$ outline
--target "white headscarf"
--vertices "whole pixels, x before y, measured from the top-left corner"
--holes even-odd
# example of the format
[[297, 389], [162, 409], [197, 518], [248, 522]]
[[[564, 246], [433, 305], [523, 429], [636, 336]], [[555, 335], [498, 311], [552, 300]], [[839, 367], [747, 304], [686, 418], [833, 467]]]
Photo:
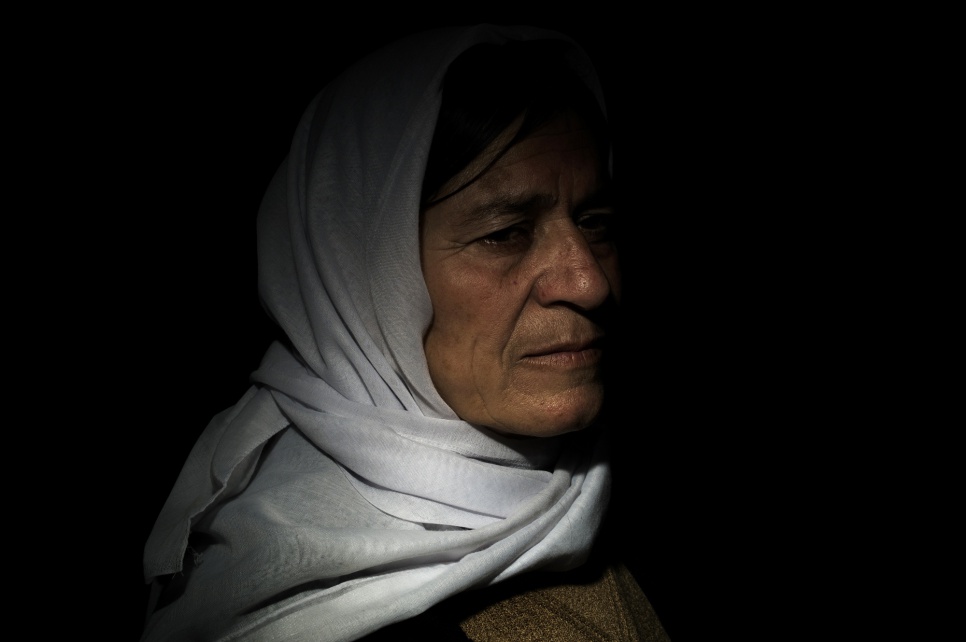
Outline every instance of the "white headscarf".
[[[450, 61], [473, 44], [511, 39], [568, 38], [539, 28], [482, 26], [438, 30], [403, 39], [367, 57], [329, 84], [308, 107], [295, 133], [289, 154], [266, 191], [258, 221], [259, 287], [265, 306], [288, 336], [292, 347], [271, 345], [242, 400], [213, 419], [193, 449], [151, 533], [144, 554], [147, 581], [171, 574], [185, 585], [179, 597], [164, 600], [146, 624], [144, 641], [197, 639], [354, 640], [388, 624], [412, 617], [450, 596], [531, 570], [573, 568], [587, 557], [607, 502], [610, 478], [598, 429], [549, 439], [508, 439], [460, 420], [435, 391], [421, 341], [433, 314], [419, 261], [419, 212], [422, 178], [440, 104], [439, 85]], [[599, 97], [601, 91], [589, 60], [574, 43], [573, 66]]]

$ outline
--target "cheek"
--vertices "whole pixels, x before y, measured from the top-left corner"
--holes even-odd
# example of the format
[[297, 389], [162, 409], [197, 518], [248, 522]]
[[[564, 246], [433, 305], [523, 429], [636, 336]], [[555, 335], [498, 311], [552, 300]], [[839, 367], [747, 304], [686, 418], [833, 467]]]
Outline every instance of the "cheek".
[[485, 283], [476, 275], [462, 269], [449, 269], [444, 271], [437, 271], [434, 277], [427, 278], [427, 283], [433, 308], [433, 319], [431, 331], [437, 334], [446, 336], [448, 341], [455, 342], [467, 337], [470, 329], [479, 313], [478, 307], [488, 305], [491, 297], [490, 293], [485, 287]]
[[514, 333], [519, 305], [514, 305], [514, 298], [520, 296], [504, 272], [468, 261], [452, 263], [427, 275], [426, 280], [433, 306], [433, 319], [424, 343], [430, 370], [439, 388], [444, 378], [450, 386], [488, 389], [503, 380], [504, 352]]
[[617, 250], [613, 245], [609, 245], [594, 251], [594, 255], [598, 265], [606, 280], [609, 288], [611, 297], [619, 304], [621, 300], [622, 290], [622, 278], [621, 261]]
[[492, 265], [487, 265], [472, 261], [454, 261], [447, 264], [439, 265], [431, 272], [426, 273], [426, 281], [433, 309], [432, 331], [447, 337], [450, 342], [468, 343], [487, 338], [505, 337], [512, 308], [511, 300], [517, 287], [505, 272]]
[[494, 375], [499, 369], [500, 343], [497, 338], [500, 324], [493, 316], [501, 312], [503, 307], [499, 301], [499, 288], [494, 286], [491, 279], [477, 271], [452, 266], [444, 273], [437, 272], [426, 279], [433, 307], [433, 319], [424, 341], [424, 348], [431, 377], [440, 395], [459, 417], [467, 421], [488, 425], [491, 419], [485, 411], [486, 403], [480, 391], [492, 388]]
[[622, 275], [618, 259], [616, 255], [605, 260], [602, 264], [602, 268], [608, 281], [612, 295], [617, 303], [621, 303], [622, 287]]
[[474, 305], [475, 297], [469, 296], [469, 292], [478, 292], [479, 287], [467, 273], [451, 270], [443, 271], [437, 270], [426, 278], [433, 309], [433, 319], [424, 341], [424, 348], [431, 375], [439, 391], [450, 405], [459, 413], [461, 409], [453, 396], [466, 385], [461, 382], [466, 373], [466, 364], [471, 362], [477, 329], [474, 324], [477, 311]]

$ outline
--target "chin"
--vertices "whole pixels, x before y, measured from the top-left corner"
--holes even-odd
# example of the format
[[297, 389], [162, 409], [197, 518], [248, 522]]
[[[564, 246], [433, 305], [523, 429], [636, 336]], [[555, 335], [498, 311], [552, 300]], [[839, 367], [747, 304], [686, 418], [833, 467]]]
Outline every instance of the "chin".
[[551, 437], [582, 430], [592, 425], [600, 413], [603, 400], [602, 390], [589, 391], [569, 391], [539, 399], [532, 399], [515, 413], [492, 428], [500, 433], [536, 437]]

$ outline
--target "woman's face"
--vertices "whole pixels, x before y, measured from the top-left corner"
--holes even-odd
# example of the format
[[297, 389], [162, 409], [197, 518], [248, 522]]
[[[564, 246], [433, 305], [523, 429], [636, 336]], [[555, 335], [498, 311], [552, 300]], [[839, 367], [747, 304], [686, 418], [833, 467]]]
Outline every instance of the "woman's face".
[[[586, 428], [594, 419], [603, 404], [602, 363], [604, 328], [595, 321], [597, 309], [620, 300], [620, 274], [617, 254], [609, 230], [613, 210], [606, 194], [607, 175], [589, 131], [573, 116], [560, 116], [515, 145], [474, 183], [424, 211], [421, 227], [421, 262], [435, 314], [423, 342], [432, 380], [445, 401], [463, 420], [508, 434], [550, 436]], [[519, 120], [464, 170], [440, 190], [443, 195], [477, 173], [519, 126]]]

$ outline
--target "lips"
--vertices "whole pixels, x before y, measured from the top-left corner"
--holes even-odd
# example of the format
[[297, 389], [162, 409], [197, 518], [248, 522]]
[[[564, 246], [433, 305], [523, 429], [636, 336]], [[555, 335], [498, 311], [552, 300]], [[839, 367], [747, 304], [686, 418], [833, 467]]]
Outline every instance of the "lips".
[[592, 338], [568, 340], [554, 343], [554, 344], [531, 351], [525, 354], [523, 358], [539, 357], [559, 353], [579, 352], [587, 350], [601, 349], [603, 342], [603, 334]]
[[599, 365], [603, 355], [604, 334], [595, 334], [591, 336], [572, 339], [559, 340], [547, 345], [529, 351], [522, 356], [521, 361], [525, 364], [533, 366], [568, 369], [594, 367]]

